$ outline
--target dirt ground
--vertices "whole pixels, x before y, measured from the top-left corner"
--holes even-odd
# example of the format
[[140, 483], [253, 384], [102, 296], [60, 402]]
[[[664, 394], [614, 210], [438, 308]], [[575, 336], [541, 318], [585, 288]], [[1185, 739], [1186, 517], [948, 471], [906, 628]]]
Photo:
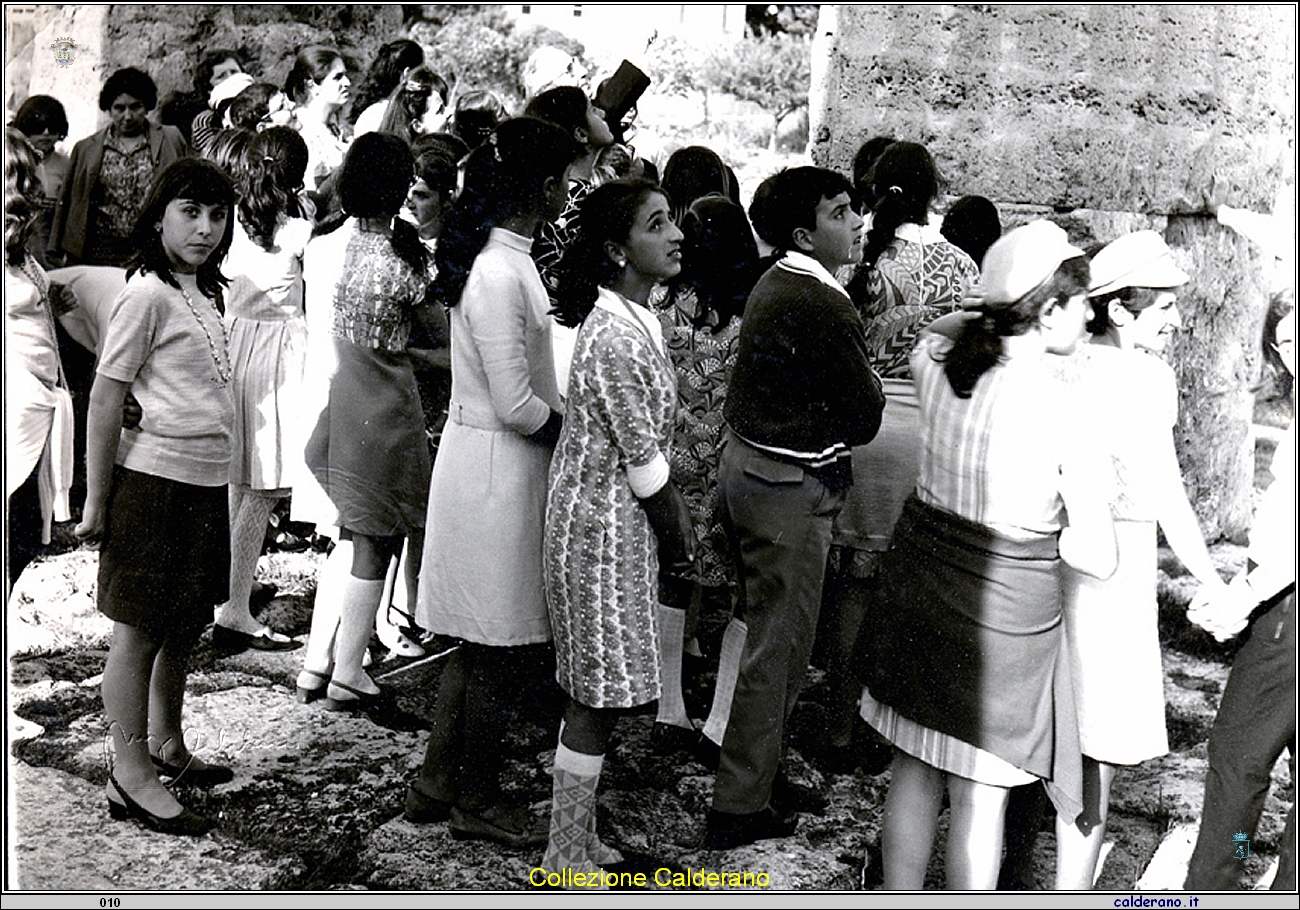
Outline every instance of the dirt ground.
[[[25, 572], [10, 600], [7, 629], [11, 836], [7, 886], [35, 890], [532, 890], [528, 871], [541, 860], [542, 848], [516, 849], [451, 838], [445, 824], [413, 825], [400, 816], [406, 785], [418, 769], [443, 658], [391, 659], [375, 643], [373, 674], [394, 691], [399, 710], [377, 723], [295, 702], [292, 686], [303, 652], [219, 655], [205, 634], [193, 657], [185, 712], [186, 740], [200, 757], [233, 765], [237, 780], [208, 792], [185, 790], [182, 801], [219, 821], [217, 831], [200, 839], [167, 838], [109, 818], [104, 810], [103, 712], [98, 689], [112, 626], [94, 609], [95, 552], [71, 548], [42, 558]], [[601, 837], [626, 855], [625, 871], [646, 873], [649, 888], [674, 889], [670, 872], [704, 869], [764, 872], [768, 889], [817, 890], [876, 889], [880, 885], [879, 824], [890, 774], [830, 767], [821, 746], [830, 697], [823, 671], [814, 668], [794, 717], [788, 767], [794, 780], [820, 789], [830, 800], [823, 814], [804, 816], [794, 836], [718, 854], [700, 849], [713, 775], [690, 748], [652, 738], [649, 715], [620, 722], [599, 787]], [[1096, 885], [1105, 890], [1179, 889], [1200, 812], [1208, 735], [1234, 650], [1187, 624], [1183, 611], [1196, 583], [1162, 550], [1158, 591], [1170, 754], [1120, 773], [1114, 786], [1106, 855]], [[562, 697], [540, 668], [506, 740], [505, 791], [542, 820], [549, 810], [550, 774]], [[307, 636], [320, 553], [268, 553], [259, 577], [280, 587], [262, 619], [302, 640]], [[1244, 888], [1267, 886], [1294, 786], [1283, 760], [1241, 876]], [[709, 657], [686, 693], [693, 717], [706, 715], [725, 616], [707, 614], [699, 637]], [[1050, 816], [1035, 847], [1028, 887], [1050, 888], [1054, 858]], [[1220, 543], [1212, 552], [1225, 577], [1245, 562], [1242, 548]], [[942, 887], [943, 821], [926, 887]], [[1258, 445], [1261, 481], [1266, 480], [1274, 435], [1265, 430]]]

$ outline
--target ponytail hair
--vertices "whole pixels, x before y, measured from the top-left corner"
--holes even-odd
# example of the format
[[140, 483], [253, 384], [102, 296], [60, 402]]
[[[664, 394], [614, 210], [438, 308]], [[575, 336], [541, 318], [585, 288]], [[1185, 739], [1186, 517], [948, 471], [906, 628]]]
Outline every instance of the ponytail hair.
[[959, 398], [968, 399], [981, 376], [996, 365], [1002, 358], [1004, 337], [1022, 335], [1036, 323], [1041, 313], [1053, 305], [1063, 305], [1073, 297], [1087, 292], [1090, 273], [1087, 257], [1077, 256], [1062, 262], [1050, 276], [1016, 301], [1009, 303], [981, 303], [971, 308], [972, 317], [960, 328], [951, 348], [939, 358], [943, 361], [945, 374], [954, 393]]
[[883, 150], [869, 172], [868, 181], [874, 201], [872, 226], [868, 234], [863, 256], [863, 267], [873, 268], [886, 247], [894, 238], [896, 229], [904, 223], [924, 223], [927, 218], [930, 203], [939, 195], [939, 176], [932, 157], [922, 145], [908, 142], [893, 142]]
[[629, 238], [638, 210], [649, 196], [664, 193], [657, 184], [641, 179], [611, 181], [596, 188], [581, 201], [579, 208], [579, 233], [565, 250], [557, 268], [556, 303], [552, 313], [561, 325], [572, 328], [581, 325], [594, 306], [600, 286], [609, 286], [617, 277], [620, 271], [605, 249], [608, 242], [623, 243]]
[[284, 218], [302, 215], [297, 193], [302, 189], [308, 156], [308, 147], [297, 131], [287, 127], [271, 127], [256, 135], [249, 144], [238, 208], [239, 219], [250, 239], [261, 248], [268, 251], [273, 248], [275, 233]]
[[487, 141], [469, 154], [464, 167], [464, 184], [443, 228], [435, 253], [437, 273], [433, 289], [434, 296], [449, 308], [458, 305], [475, 260], [484, 247], [492, 230], [513, 216], [526, 211], [537, 202], [548, 179], [562, 178], [566, 170], [583, 152], [581, 146], [561, 129], [549, 123], [529, 117], [506, 120], [490, 134]]

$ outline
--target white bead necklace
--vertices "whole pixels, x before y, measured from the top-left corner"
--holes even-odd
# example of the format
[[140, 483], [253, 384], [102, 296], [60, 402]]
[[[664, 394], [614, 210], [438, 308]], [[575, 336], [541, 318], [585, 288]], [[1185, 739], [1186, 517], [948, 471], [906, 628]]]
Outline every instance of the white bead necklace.
[[216, 374], [212, 381], [220, 387], [225, 387], [231, 378], [232, 370], [228, 349], [228, 338], [224, 321], [213, 300], [208, 300], [221, 328], [222, 344], [219, 352], [213, 336], [207, 324], [201, 316], [189, 294], [182, 283], [180, 290], [192, 314], [202, 329], [208, 343]]

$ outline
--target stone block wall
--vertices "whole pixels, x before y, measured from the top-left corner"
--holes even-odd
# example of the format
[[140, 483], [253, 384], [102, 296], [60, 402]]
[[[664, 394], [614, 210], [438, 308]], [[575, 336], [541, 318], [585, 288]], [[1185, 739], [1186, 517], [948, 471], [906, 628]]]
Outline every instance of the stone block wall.
[[1296, 10], [1294, 6], [963, 5], [939, 6], [847, 5], [824, 9], [819, 41], [825, 64], [812, 103], [811, 153], [818, 162], [845, 167], [862, 141], [881, 132], [920, 142], [932, 151], [955, 192], [974, 193], [1005, 201], [1062, 207], [1172, 214], [1202, 211], [1211, 175], [1217, 176], [1241, 207], [1272, 209], [1279, 184], [1294, 180], [1294, 135]]
[[[195, 68], [206, 49], [243, 47], [254, 61], [253, 75], [282, 86], [298, 49], [311, 43], [334, 46], [355, 62], [357, 83], [380, 45], [402, 36], [402, 10], [398, 5], [147, 4], [143, 5], [71, 5], [37, 8], [57, 12], [35, 16], [35, 36], [7, 49], [7, 76], [15, 76], [20, 84], [8, 85], [6, 101], [15, 109], [29, 94], [48, 94], [60, 99], [69, 115], [71, 139], [81, 138], [108, 123], [97, 104], [99, 90], [107, 76], [120, 67], [133, 66], [148, 71], [158, 86], [160, 102], [171, 92], [191, 90]], [[78, 44], [77, 61], [67, 68], [56, 66], [50, 44], [59, 37], [71, 37]], [[24, 72], [11, 65], [20, 62]]]
[[815, 45], [810, 103], [810, 154], [816, 163], [847, 172], [859, 144], [878, 134], [919, 142], [931, 151], [952, 195], [980, 194], [998, 204], [1006, 228], [1043, 216], [1059, 222], [1080, 246], [1146, 227], [1162, 231], [1180, 265], [1194, 277], [1178, 299], [1185, 325], [1169, 355], [1180, 380], [1180, 418], [1174, 434], [1187, 487], [1208, 538], [1240, 537], [1250, 525], [1253, 472], [1252, 409], [1260, 365], [1259, 333], [1269, 297], [1272, 260], [1213, 218], [1212, 200], [1279, 216], [1280, 229], [1291, 231], [1292, 260], [1285, 272], [1294, 283], [1296, 11], [1295, 5], [832, 5], [823, 6]]

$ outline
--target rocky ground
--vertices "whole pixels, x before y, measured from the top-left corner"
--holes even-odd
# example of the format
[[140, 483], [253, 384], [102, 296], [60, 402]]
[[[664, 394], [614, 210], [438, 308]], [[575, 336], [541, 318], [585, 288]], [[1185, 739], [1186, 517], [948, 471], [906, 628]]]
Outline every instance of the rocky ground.
[[[76, 549], [31, 565], [14, 592], [8, 611], [9, 801], [13, 823], [8, 887], [43, 890], [530, 890], [529, 871], [541, 858], [541, 848], [521, 850], [450, 838], [446, 824], [412, 825], [400, 816], [406, 784], [418, 768], [442, 660], [382, 659], [372, 671], [396, 691], [401, 713], [383, 725], [297, 703], [291, 690], [302, 653], [217, 655], [205, 635], [193, 658], [185, 714], [188, 741], [199, 756], [235, 766], [237, 780], [210, 792], [186, 791], [183, 801], [220, 821], [216, 832], [199, 839], [168, 838], [108, 817], [104, 805], [103, 713], [98, 690], [111, 624], [93, 609], [95, 553]], [[655, 869], [765, 872], [771, 889], [848, 890], [879, 887], [878, 830], [889, 774], [832, 773], [819, 766], [818, 732], [825, 728], [826, 684], [815, 670], [795, 716], [791, 762], [795, 779], [822, 788], [831, 801], [824, 815], [804, 817], [794, 836], [719, 854], [699, 849], [713, 776], [689, 751], [652, 745], [650, 716], [629, 718], [620, 724], [599, 789], [599, 817], [603, 839], [625, 852], [629, 870], [646, 872], [653, 888]], [[1115, 785], [1106, 857], [1096, 884], [1107, 890], [1179, 888], [1201, 806], [1208, 733], [1227, 674], [1232, 651], [1187, 625], [1182, 613], [1194, 583], [1163, 552], [1160, 595], [1170, 755], [1120, 773]], [[526, 694], [522, 717], [507, 739], [506, 790], [542, 818], [547, 814], [559, 700], [553, 686], [541, 684]], [[262, 577], [281, 588], [262, 618], [302, 639], [308, 633], [318, 553], [271, 553], [262, 562]], [[1293, 788], [1285, 763], [1278, 763], [1264, 817], [1243, 870], [1246, 887], [1266, 886]], [[1051, 886], [1053, 847], [1048, 818], [1035, 855], [1035, 887]], [[1241, 567], [1243, 550], [1225, 543], [1214, 550], [1225, 575]], [[929, 885], [942, 887], [942, 825]], [[716, 648], [721, 624], [704, 628], [705, 651]]]

